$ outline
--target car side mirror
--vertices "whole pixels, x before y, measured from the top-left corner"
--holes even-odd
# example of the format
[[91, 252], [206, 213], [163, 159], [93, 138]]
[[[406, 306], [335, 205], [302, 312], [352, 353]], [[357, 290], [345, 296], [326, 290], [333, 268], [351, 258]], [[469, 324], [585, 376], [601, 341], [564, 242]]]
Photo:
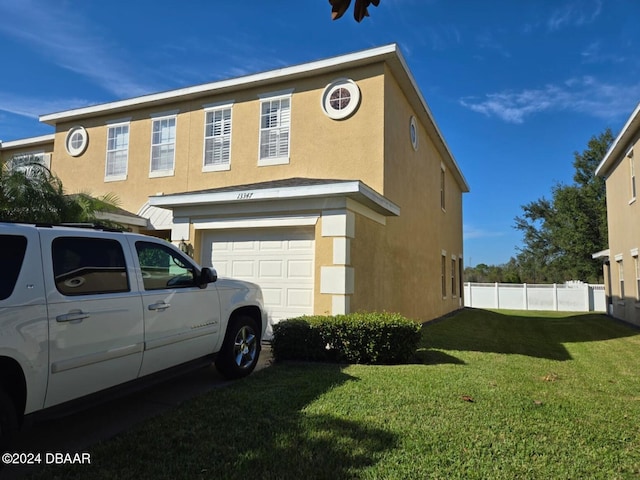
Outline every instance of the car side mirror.
[[198, 277], [197, 282], [198, 287], [204, 289], [210, 283], [217, 281], [217, 273], [214, 269], [207, 267], [203, 267]]

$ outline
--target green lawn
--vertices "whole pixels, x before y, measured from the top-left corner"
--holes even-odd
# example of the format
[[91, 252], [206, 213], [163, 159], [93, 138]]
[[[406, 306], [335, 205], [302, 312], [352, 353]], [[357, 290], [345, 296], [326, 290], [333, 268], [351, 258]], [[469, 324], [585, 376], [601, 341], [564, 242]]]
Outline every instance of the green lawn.
[[348, 478], [379, 479], [518, 479], [593, 479], [638, 478], [640, 474], [640, 332], [600, 315], [560, 314], [465, 310], [447, 319], [426, 325], [415, 364], [399, 366], [345, 366], [292, 363], [277, 364], [227, 388], [213, 391], [112, 440], [90, 448], [92, 465], [45, 470], [34, 478], [149, 479], [325, 479]]

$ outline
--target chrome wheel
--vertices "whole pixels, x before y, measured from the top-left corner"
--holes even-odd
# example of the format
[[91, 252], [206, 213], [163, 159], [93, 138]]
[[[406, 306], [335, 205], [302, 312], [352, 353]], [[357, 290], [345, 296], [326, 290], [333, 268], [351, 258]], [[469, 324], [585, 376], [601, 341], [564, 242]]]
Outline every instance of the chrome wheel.
[[246, 315], [239, 315], [229, 321], [221, 350], [217, 354], [215, 364], [219, 372], [225, 377], [229, 379], [236, 379], [244, 377], [250, 374], [255, 368], [258, 362], [261, 348], [261, 338], [257, 323], [253, 318]]
[[254, 331], [250, 326], [244, 325], [237, 333], [234, 344], [234, 357], [236, 365], [240, 368], [247, 368], [252, 366], [255, 362], [258, 350], [257, 336], [256, 336]]

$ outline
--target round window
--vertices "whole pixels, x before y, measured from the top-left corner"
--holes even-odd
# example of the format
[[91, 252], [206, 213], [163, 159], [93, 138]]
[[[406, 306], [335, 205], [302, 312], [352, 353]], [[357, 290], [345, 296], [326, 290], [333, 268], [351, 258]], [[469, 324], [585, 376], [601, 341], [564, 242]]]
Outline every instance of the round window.
[[416, 150], [417, 152], [418, 146], [418, 135], [417, 131], [416, 120], [414, 116], [413, 115], [410, 119], [410, 137], [411, 143], [415, 151]]
[[88, 135], [84, 127], [80, 126], [77, 126], [70, 129], [66, 137], [66, 149], [69, 155], [76, 157], [80, 155], [85, 151], [88, 144]]
[[360, 92], [356, 84], [351, 80], [343, 78], [334, 81], [325, 88], [323, 93], [321, 102], [324, 113], [331, 118], [337, 120], [347, 118], [355, 112], [359, 105], [360, 99]]
[[334, 90], [330, 97], [330, 105], [333, 110], [340, 111], [346, 109], [349, 105], [351, 98], [349, 91], [345, 88], [341, 87], [335, 90]]

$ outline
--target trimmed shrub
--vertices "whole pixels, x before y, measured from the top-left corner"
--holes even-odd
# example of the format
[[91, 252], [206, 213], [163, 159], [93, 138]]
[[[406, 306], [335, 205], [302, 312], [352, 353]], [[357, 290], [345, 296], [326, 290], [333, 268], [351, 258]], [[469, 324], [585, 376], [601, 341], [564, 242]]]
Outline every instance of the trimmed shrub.
[[304, 360], [370, 364], [391, 364], [406, 363], [414, 356], [420, 337], [420, 324], [395, 313], [377, 313], [373, 312], [333, 316], [307, 316], [283, 321], [273, 326], [272, 352], [275, 360]]

